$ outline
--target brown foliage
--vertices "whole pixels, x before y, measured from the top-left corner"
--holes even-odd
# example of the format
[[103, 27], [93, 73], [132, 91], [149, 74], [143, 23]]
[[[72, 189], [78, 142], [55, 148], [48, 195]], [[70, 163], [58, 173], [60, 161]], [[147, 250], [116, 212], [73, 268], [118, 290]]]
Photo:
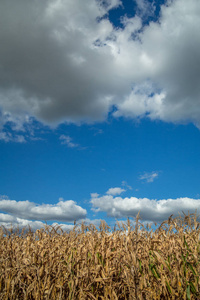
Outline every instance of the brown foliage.
[[0, 299], [6, 300], [23, 299], [97, 299], [138, 299], [142, 300], [153, 299], [200, 299], [199, 286], [200, 259], [199, 224], [196, 219], [196, 214], [173, 219], [172, 216], [166, 221], [161, 224], [159, 228], [154, 231], [144, 227], [139, 221], [138, 213], [135, 226], [131, 226], [128, 218], [127, 224], [111, 233], [106, 223], [102, 221], [99, 232], [94, 225], [87, 226], [83, 224], [79, 230], [76, 225], [73, 231], [63, 232], [61, 228], [48, 226], [35, 232], [30, 231], [16, 232], [0, 227]]

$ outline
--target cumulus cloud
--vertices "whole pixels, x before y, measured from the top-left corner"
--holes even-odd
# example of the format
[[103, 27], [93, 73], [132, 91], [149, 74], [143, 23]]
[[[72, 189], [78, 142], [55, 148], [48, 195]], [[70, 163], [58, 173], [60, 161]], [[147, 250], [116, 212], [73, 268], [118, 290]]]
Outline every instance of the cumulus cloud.
[[106, 193], [106, 194], [116, 196], [114, 195], [119, 195], [123, 192], [126, 191], [126, 190], [119, 187], [114, 187], [116, 188], [110, 188]]
[[[105, 120], [108, 113], [114, 105], [116, 109], [114, 117], [142, 118], [147, 116], [153, 120], [157, 119], [169, 122], [192, 122], [200, 127], [200, 87], [199, 83], [200, 65], [200, 37], [199, 33], [200, 21], [200, 4], [198, 0], [182, 0], [168, 1], [162, 6], [159, 21], [150, 23], [143, 28], [142, 16], [152, 9], [146, 0], [137, 0], [138, 12], [134, 18], [122, 17], [123, 28], [114, 28], [108, 17], [109, 10], [116, 8], [122, 3], [118, 0], [97, 1], [93, 0], [54, 0], [48, 1], [4, 0], [0, 1], [0, 18], [1, 22], [0, 35], [1, 44], [0, 51], [0, 100], [1, 120], [4, 114], [12, 115], [13, 121], [19, 119], [24, 122], [25, 118], [31, 116], [46, 124], [55, 125], [64, 122], [71, 122], [75, 123], [99, 121]], [[0, 127], [5, 124], [6, 119], [2, 119]]]
[[141, 180], [143, 180], [149, 183], [153, 182], [158, 176], [158, 172], [152, 172], [150, 173], [146, 172], [138, 178]]
[[168, 199], [156, 200], [154, 199], [130, 197], [130, 198], [115, 197], [112, 195], [105, 195], [101, 196], [93, 194], [91, 196], [91, 203], [94, 209], [103, 212], [107, 213], [108, 217], [120, 218], [135, 217], [140, 210], [140, 215], [143, 221], [161, 222], [168, 219], [170, 215], [177, 216], [183, 212], [188, 213], [188, 210], [190, 213], [194, 213], [197, 208], [197, 214], [200, 209], [200, 199], [193, 199], [185, 197], [186, 198]]
[[42, 220], [47, 221], [54, 220], [66, 222], [71, 222], [75, 220], [83, 219], [86, 217], [87, 211], [81, 207], [77, 205], [73, 200], [64, 201], [61, 197], [58, 203], [53, 205], [52, 204], [48, 204], [36, 205], [35, 203], [28, 201], [17, 201], [13, 200], [5, 199], [0, 200], [0, 211], [7, 213], [14, 217], [23, 219], [28, 220]]
[[113, 29], [111, 23], [107, 20], [97, 21], [98, 16], [100, 18], [106, 14], [108, 10], [118, 5], [121, 1], [103, 1], [108, 5], [101, 5], [101, 1], [87, 0], [84, 4], [81, 0], [41, 1], [28, 2], [24, 0], [16, 1], [10, 0], [0, 2], [0, 16], [2, 24], [0, 34], [1, 41], [0, 58], [1, 65], [0, 72], [1, 79], [0, 94], [0, 105], [2, 109], [15, 115], [22, 114], [29, 114], [47, 123], [65, 121], [74, 122], [89, 119], [93, 120], [102, 119], [107, 111], [110, 99], [109, 84], [106, 77], [113, 72], [105, 67], [113, 58], [109, 50], [94, 46], [95, 41], [105, 39]]

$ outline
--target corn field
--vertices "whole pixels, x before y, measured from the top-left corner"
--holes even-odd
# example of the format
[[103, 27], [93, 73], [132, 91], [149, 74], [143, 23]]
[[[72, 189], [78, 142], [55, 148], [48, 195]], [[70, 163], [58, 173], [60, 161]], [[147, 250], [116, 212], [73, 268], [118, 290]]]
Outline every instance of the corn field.
[[48, 226], [35, 232], [25, 229], [19, 232], [0, 226], [0, 299], [6, 300], [23, 299], [54, 299], [58, 300], [67, 299], [114, 299], [134, 299], [138, 300], [157, 299], [200, 299], [199, 273], [200, 269], [200, 244], [199, 237], [200, 229], [196, 214], [189, 214], [182, 217], [173, 218], [171, 216], [154, 231], [150, 227], [146, 227], [140, 223], [138, 214], [134, 225], [132, 227], [128, 218], [126, 224], [120, 225], [114, 231], [110, 232], [110, 228], [103, 220], [98, 230], [93, 224], [87, 226], [83, 224], [78, 228], [77, 224], [72, 231], [65, 232], [59, 227]]

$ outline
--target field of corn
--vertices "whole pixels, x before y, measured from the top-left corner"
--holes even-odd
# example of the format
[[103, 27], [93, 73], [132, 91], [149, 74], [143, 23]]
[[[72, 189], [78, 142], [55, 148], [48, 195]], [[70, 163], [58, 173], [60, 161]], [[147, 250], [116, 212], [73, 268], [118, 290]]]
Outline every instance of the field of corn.
[[98, 229], [93, 225], [87, 226], [83, 224], [79, 227], [75, 226], [73, 231], [63, 232], [61, 228], [48, 226], [35, 232], [30, 229], [19, 232], [0, 227], [0, 299], [6, 300], [17, 299], [54, 299], [58, 300], [67, 299], [139, 299], [143, 300], [148, 299], [200, 299], [199, 273], [200, 269], [200, 242], [199, 237], [200, 229], [196, 214], [189, 214], [175, 218], [170, 217], [154, 231], [149, 226], [145, 227], [139, 222], [139, 213], [133, 226], [128, 219], [127, 224], [120, 227], [120, 223], [111, 233], [107, 224], [102, 221]]

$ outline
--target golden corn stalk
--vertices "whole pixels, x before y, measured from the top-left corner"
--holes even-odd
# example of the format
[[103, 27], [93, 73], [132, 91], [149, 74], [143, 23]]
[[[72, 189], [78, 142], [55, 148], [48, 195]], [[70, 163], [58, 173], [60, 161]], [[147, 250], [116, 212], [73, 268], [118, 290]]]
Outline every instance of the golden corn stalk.
[[87, 226], [83, 224], [80, 229], [75, 225], [73, 231], [65, 232], [59, 227], [48, 226], [35, 232], [24, 230], [19, 232], [0, 227], [0, 299], [5, 300], [32, 300], [49, 299], [53, 300], [72, 299], [92, 299], [96, 300], [103, 299], [110, 299], [114, 300], [121, 299], [151, 300], [162, 299], [175, 299], [179, 300], [200, 299], [199, 283], [200, 263], [200, 246], [199, 237], [200, 229], [196, 214], [185, 215], [174, 219], [171, 216], [154, 231], [140, 223], [138, 214], [135, 225], [131, 226], [129, 218], [127, 224], [112, 232], [108, 232], [110, 228], [105, 222], [101, 223], [99, 230], [93, 225]]

